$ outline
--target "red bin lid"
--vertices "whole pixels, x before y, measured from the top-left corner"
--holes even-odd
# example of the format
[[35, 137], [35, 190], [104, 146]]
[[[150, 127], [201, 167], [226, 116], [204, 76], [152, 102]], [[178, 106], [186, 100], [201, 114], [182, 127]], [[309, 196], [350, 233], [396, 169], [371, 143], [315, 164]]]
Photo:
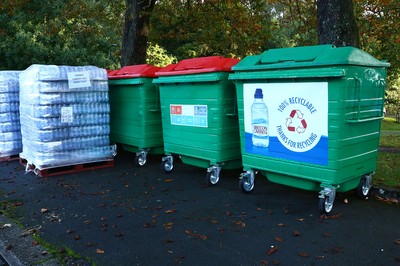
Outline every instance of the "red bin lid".
[[168, 76], [186, 74], [191, 74], [211, 72], [231, 72], [232, 66], [236, 65], [240, 60], [232, 58], [225, 58], [221, 56], [210, 56], [208, 57], [204, 57], [188, 59], [185, 59], [176, 64], [171, 64], [166, 67], [155, 73], [157, 77], [158, 76]]
[[162, 67], [158, 67], [147, 64], [143, 64], [139, 65], [133, 65], [122, 67], [121, 69], [112, 71], [108, 73], [108, 78], [111, 79], [135, 78], [142, 77], [155, 77], [155, 72], [159, 71]]

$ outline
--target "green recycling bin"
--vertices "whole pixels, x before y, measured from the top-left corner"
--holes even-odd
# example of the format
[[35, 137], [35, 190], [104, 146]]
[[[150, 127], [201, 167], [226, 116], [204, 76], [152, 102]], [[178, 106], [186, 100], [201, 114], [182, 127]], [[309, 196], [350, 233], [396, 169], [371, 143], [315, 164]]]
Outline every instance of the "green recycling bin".
[[254, 189], [254, 174], [259, 171], [272, 182], [312, 191], [319, 191], [319, 208], [322, 214], [331, 211], [336, 193], [356, 189], [359, 197], [366, 197], [370, 189], [372, 176], [376, 167], [386, 83], [386, 72], [389, 64], [378, 60], [367, 53], [352, 47], [344, 47], [338, 48], [331, 45], [275, 49], [270, 49], [259, 55], [249, 56], [232, 68], [235, 72], [228, 78], [236, 83], [242, 156], [244, 170], [239, 183], [241, 190], [246, 193]]
[[138, 166], [144, 166], [147, 160], [147, 154], [164, 154], [162, 132], [161, 115], [158, 88], [152, 82], [156, 72], [162, 68], [146, 64], [138, 65], [126, 66], [118, 70], [108, 72], [109, 86], [110, 116], [110, 140], [122, 146], [124, 150], [135, 153], [135, 164]]
[[176, 64], [169, 65], [156, 73], [157, 78], [152, 81], [159, 86], [161, 107], [165, 156], [162, 161], [161, 167], [165, 172], [169, 172], [173, 169], [174, 155], [179, 156], [183, 163], [207, 169], [206, 182], [209, 186], [218, 183], [221, 169], [242, 168], [241, 159], [236, 93], [235, 86], [228, 78], [232, 66], [239, 62], [239, 60], [217, 56], [210, 56], [183, 60]]

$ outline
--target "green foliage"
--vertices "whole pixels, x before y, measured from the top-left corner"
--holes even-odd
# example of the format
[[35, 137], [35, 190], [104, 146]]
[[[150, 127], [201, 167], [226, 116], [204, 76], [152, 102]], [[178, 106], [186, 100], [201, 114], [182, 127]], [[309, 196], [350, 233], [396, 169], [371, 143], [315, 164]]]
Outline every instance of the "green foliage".
[[121, 1], [91, 1], [87, 0], [67, 1], [60, 0], [44, 1], [8, 1], [2, 6], [0, 16], [0, 69], [24, 69], [33, 64], [82, 65], [96, 65], [102, 67], [111, 67], [118, 64], [119, 58], [111, 55], [113, 44], [120, 44], [121, 34], [123, 4]]
[[400, 105], [400, 28], [397, 26], [400, 25], [400, 10], [398, 0], [354, 0], [355, 6], [355, 12], [359, 27], [362, 49], [379, 59], [388, 61], [391, 65], [388, 71], [388, 81], [386, 99], [386, 104], [388, 111], [392, 113], [398, 110]]
[[155, 66], [164, 67], [168, 65], [173, 63], [177, 63], [177, 58], [169, 54], [167, 54], [166, 50], [158, 45], [154, 45], [150, 44], [147, 50], [147, 64], [150, 64]]
[[242, 58], [248, 55], [260, 53], [270, 48], [317, 44], [316, 2], [311, 0], [295, 1], [288, 0], [282, 1], [247, 0], [233, 1], [188, 1], [166, 0], [159, 2], [156, 6], [152, 16], [150, 36], [151, 41], [160, 45], [180, 59], [212, 55], [220, 55], [224, 56]]
[[165, 0], [159, 2], [156, 6], [152, 16], [151, 23], [152, 27], [149, 38], [151, 42], [156, 43], [165, 48], [180, 59], [213, 55], [217, 55], [242, 58], [248, 54], [257, 53], [267, 47], [268, 42], [271, 38], [269, 28], [271, 27], [270, 16], [266, 9], [267, 3], [264, 1], [187, 1]]

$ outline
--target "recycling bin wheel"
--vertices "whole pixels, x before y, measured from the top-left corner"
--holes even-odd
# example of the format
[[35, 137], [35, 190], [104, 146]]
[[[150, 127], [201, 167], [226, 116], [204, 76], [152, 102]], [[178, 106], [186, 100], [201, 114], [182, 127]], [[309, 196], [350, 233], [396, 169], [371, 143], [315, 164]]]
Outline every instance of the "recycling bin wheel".
[[239, 181], [239, 187], [242, 192], [246, 194], [250, 193], [254, 188], [254, 172], [250, 171], [247, 172], [242, 174], [242, 176]]
[[324, 197], [319, 199], [319, 210], [321, 214], [326, 214], [330, 213], [333, 208], [334, 197], [332, 200], [332, 197], [328, 196], [326, 196]]
[[135, 159], [135, 164], [136, 166], [140, 166], [140, 167], [145, 165], [147, 161], [147, 159], [145, 155], [141, 154], [140, 154], [136, 156]]
[[368, 196], [371, 186], [371, 175], [367, 175], [362, 178], [361, 179], [359, 184], [356, 190], [357, 196], [362, 199], [366, 199]]
[[162, 158], [161, 166], [161, 170], [162, 170], [166, 173], [170, 173], [173, 169], [173, 157], [172, 155], [168, 155], [168, 156]]
[[219, 180], [219, 176], [216, 170], [210, 170], [212, 171], [208, 171], [206, 177], [206, 185], [208, 186], [212, 185], [216, 185], [217, 184]]

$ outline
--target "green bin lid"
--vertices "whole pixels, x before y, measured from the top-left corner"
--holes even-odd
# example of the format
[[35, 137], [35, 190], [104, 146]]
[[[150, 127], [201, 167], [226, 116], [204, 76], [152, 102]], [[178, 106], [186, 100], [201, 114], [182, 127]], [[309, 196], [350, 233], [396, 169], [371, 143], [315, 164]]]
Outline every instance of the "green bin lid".
[[123, 67], [119, 70], [114, 70], [109, 72], [108, 75], [108, 79], [120, 79], [131, 78], [146, 77], [150, 77], [155, 78], [155, 73], [159, 70], [163, 68], [159, 67], [158, 67], [147, 64], [142, 64], [140, 65], [132, 65]]
[[232, 66], [236, 65], [240, 60], [232, 58], [225, 58], [221, 56], [210, 56], [208, 57], [204, 57], [188, 59], [185, 59], [176, 64], [171, 64], [160, 70], [160, 71], [156, 72], [156, 76], [166, 76], [181, 75], [202, 73], [213, 72], [232, 72]]
[[234, 71], [247, 70], [275, 69], [286, 68], [313, 67], [325, 66], [344, 65], [372, 66], [375, 67], [389, 67], [389, 63], [380, 61], [369, 54], [359, 49], [352, 47], [336, 47], [332, 45], [319, 45], [315, 46], [309, 46], [288, 48], [270, 49], [259, 55], [249, 56], [243, 59], [242, 61], [232, 68]]

